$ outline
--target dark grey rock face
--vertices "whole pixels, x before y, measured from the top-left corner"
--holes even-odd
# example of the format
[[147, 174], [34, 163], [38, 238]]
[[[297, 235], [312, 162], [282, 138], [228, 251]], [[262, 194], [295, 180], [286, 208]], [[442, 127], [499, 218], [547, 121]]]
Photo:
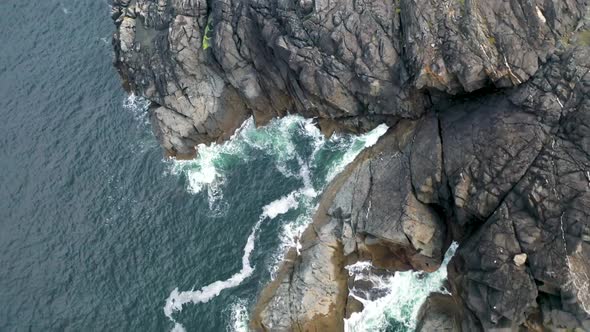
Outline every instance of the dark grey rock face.
[[205, 38], [204, 34], [207, 23], [207, 1], [194, 1], [178, 0], [172, 1], [122, 0], [113, 2], [113, 16], [119, 28], [114, 37], [113, 42], [116, 53], [115, 62], [127, 89], [146, 97], [152, 102], [151, 119], [156, 136], [169, 154], [179, 157], [194, 157], [196, 145], [227, 139], [237, 129], [250, 113], [236, 88], [229, 83], [222, 72], [213, 66], [207, 64], [211, 54], [200, 50]]
[[590, 6], [586, 0], [341, 0], [247, 0], [114, 0], [112, 16], [118, 26], [113, 41], [117, 66], [127, 89], [152, 100], [151, 117], [155, 133], [168, 153], [177, 157], [193, 157], [196, 145], [226, 140], [246, 118], [253, 115], [258, 125], [291, 112], [316, 118], [325, 134], [338, 130], [363, 132], [385, 122], [391, 130], [338, 177], [326, 193], [312, 225], [302, 240], [302, 253], [290, 252], [277, 280], [264, 291], [251, 324], [256, 329], [285, 330], [342, 330], [342, 319], [355, 305], [348, 298], [346, 265], [364, 258], [389, 271], [407, 269], [434, 270], [440, 263], [443, 251], [452, 239], [461, 243], [448, 271], [453, 303], [452, 311], [440, 309], [450, 298], [431, 298], [425, 305], [420, 329], [469, 330], [564, 328], [590, 330], [590, 81]]
[[[473, 184], [472, 176], [465, 176], [463, 181], [484, 189], [463, 189], [460, 177], [448, 176], [455, 203], [454, 210], [457, 222], [462, 225], [471, 222], [483, 223], [476, 231], [467, 235], [452, 263], [455, 273], [451, 281], [469, 309], [474, 312], [485, 329], [501, 326], [508, 327], [524, 323], [528, 316], [540, 310], [545, 324], [556, 327], [581, 327], [588, 329], [590, 311], [588, 306], [590, 254], [586, 233], [590, 223], [590, 185], [588, 174], [590, 144], [587, 144], [589, 118], [588, 105], [590, 71], [589, 48], [562, 55], [561, 60], [548, 66], [522, 87], [506, 94], [513, 108], [508, 119], [518, 119], [519, 124], [503, 134], [504, 138], [497, 142], [494, 133], [486, 133], [486, 153], [474, 154], [468, 151], [462, 158], [455, 158], [462, 165], [458, 171], [480, 174], [479, 179], [485, 179], [487, 173], [492, 181]], [[536, 119], [536, 124], [529, 123], [527, 132], [522, 126], [528, 122], [521, 120], [525, 114]], [[483, 197], [471, 195], [457, 199], [461, 192], [486, 193]], [[518, 264], [514, 256], [526, 254], [525, 264]], [[544, 303], [556, 304], [548, 299], [560, 302], [559, 308], [548, 306]], [[467, 214], [464, 206], [476, 206], [482, 209], [472, 209]], [[554, 313], [568, 312], [565, 320]], [[517, 122], [505, 119], [501, 123], [513, 125]], [[497, 155], [511, 156], [507, 161]], [[500, 172], [488, 169], [495, 166]], [[496, 108], [496, 113], [504, 111], [500, 108]], [[573, 137], [565, 133], [576, 132]]]
[[116, 63], [128, 89], [148, 97], [155, 105], [152, 119], [159, 139], [169, 153], [182, 155], [194, 153], [195, 144], [212, 142], [228, 137], [245, 117], [253, 114], [258, 123], [292, 112], [324, 119], [338, 129], [364, 131], [382, 122], [394, 122], [400, 118], [419, 118], [429, 106], [428, 89], [454, 94], [474, 91], [487, 86], [508, 87], [518, 85], [529, 79], [571, 33], [588, 8], [582, 0], [491, 1], [409, 0], [326, 1], [230, 0], [213, 1], [197, 0], [114, 0], [113, 17], [118, 27], [114, 37]]
[[451, 296], [438, 293], [432, 293], [426, 300], [419, 311], [417, 319], [419, 323], [416, 328], [416, 332], [443, 331], [461, 331], [461, 322], [466, 320], [461, 315], [461, 309], [453, 299]]
[[349, 173], [341, 176], [348, 178], [338, 190], [331, 206], [327, 212], [327, 216], [343, 225], [342, 240], [345, 256], [353, 255], [369, 258], [378, 266], [393, 268], [410, 267], [417, 270], [434, 271], [440, 264], [445, 250], [444, 245], [446, 228], [438, 213], [431, 207], [419, 201], [412, 190], [409, 152], [416, 129], [416, 122], [402, 121], [362, 158]]

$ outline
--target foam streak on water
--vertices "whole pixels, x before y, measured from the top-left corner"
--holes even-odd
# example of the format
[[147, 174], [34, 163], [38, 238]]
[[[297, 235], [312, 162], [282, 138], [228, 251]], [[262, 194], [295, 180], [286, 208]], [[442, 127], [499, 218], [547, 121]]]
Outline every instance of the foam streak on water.
[[[266, 205], [260, 217], [249, 236], [242, 260], [242, 270], [226, 280], [215, 282], [196, 291], [179, 292], [177, 288], [170, 294], [164, 309], [165, 314], [173, 321], [172, 313], [181, 310], [184, 304], [206, 302], [217, 295], [224, 289], [235, 287], [240, 284], [253, 273], [254, 268], [249, 261], [256, 235], [264, 220], [274, 218], [296, 208], [297, 212], [290, 214], [292, 220], [282, 220], [282, 229], [279, 235], [281, 242], [276, 251], [266, 263], [272, 279], [288, 247], [299, 247], [298, 239], [311, 220], [318, 203], [318, 196], [329, 182], [366, 147], [371, 146], [386, 132], [388, 127], [383, 124], [367, 134], [355, 137], [348, 135], [335, 135], [328, 140], [314, 124], [314, 120], [292, 115], [272, 121], [264, 127], [256, 128], [253, 119], [248, 119], [236, 132], [230, 140], [221, 144], [202, 145], [198, 147], [199, 154], [195, 160], [183, 161], [172, 160], [171, 173], [184, 175], [187, 180], [187, 190], [194, 195], [206, 192], [212, 212], [217, 213], [219, 205], [224, 203], [223, 192], [225, 188], [226, 178], [232, 172], [236, 159], [245, 164], [262, 154], [270, 157], [273, 166], [286, 178], [295, 178], [301, 181], [302, 187]], [[241, 330], [237, 326], [245, 326], [247, 319], [244, 308], [248, 300], [242, 299], [232, 305], [230, 330]], [[175, 322], [177, 328], [182, 328], [180, 324]], [[234, 317], [243, 317], [236, 321]]]
[[263, 207], [263, 212], [257, 222], [254, 226], [247, 240], [246, 246], [244, 247], [242, 259], [242, 269], [228, 279], [216, 281], [196, 291], [192, 290], [179, 292], [178, 288], [174, 289], [170, 294], [166, 302], [164, 309], [165, 315], [175, 323], [174, 330], [183, 331], [184, 329], [181, 324], [177, 323], [172, 316], [173, 312], [180, 311], [184, 305], [190, 303], [196, 304], [199, 303], [205, 303], [220, 294], [221, 291], [238, 286], [247, 278], [251, 275], [254, 269], [250, 262], [250, 257], [255, 245], [255, 240], [256, 234], [260, 227], [262, 222], [267, 219], [273, 219], [279, 215], [283, 214], [294, 208], [298, 205], [295, 197], [296, 193], [294, 192], [286, 196], [272, 202]]
[[248, 325], [248, 310], [246, 301], [242, 300], [238, 300], [230, 306], [230, 325], [228, 326], [228, 330], [238, 332], [249, 332]]
[[149, 122], [148, 115], [147, 111], [150, 105], [151, 104], [149, 100], [140, 96], [136, 96], [135, 94], [130, 94], [123, 103], [124, 110], [125, 109], [132, 112], [136, 120], [143, 124], [148, 124]]
[[[383, 124], [366, 134], [355, 137], [335, 134], [328, 141], [313, 123], [313, 119], [306, 119], [295, 115], [291, 115], [283, 118], [272, 120], [266, 127], [256, 128], [252, 118], [246, 120], [229, 141], [220, 144], [212, 143], [209, 147], [202, 144], [198, 146], [199, 155], [193, 160], [174, 160], [171, 171], [176, 174], [184, 173], [188, 179], [187, 191], [196, 194], [205, 189], [216, 188], [222, 188], [225, 176], [223, 161], [229, 157], [235, 157], [245, 160], [250, 159], [254, 151], [272, 156], [276, 167], [285, 177], [299, 177], [307, 175], [303, 180], [311, 180], [314, 174], [304, 174], [290, 169], [288, 163], [293, 160], [297, 160], [299, 165], [314, 165], [319, 152], [328, 149], [334, 153], [341, 155], [331, 165], [321, 165], [329, 167], [328, 175], [322, 182], [326, 184], [357, 156], [364, 148], [374, 145], [379, 137], [387, 131], [388, 127]], [[300, 156], [296, 149], [295, 142], [296, 138], [307, 138], [314, 149], [310, 156]]]
[[384, 331], [391, 325], [395, 323], [395, 331], [414, 331], [416, 326], [416, 318], [421, 305], [431, 292], [449, 293], [442, 285], [447, 276], [447, 265], [458, 246], [454, 242], [447, 251], [443, 262], [437, 271], [431, 273], [415, 272], [417, 271], [396, 272], [394, 276], [382, 277], [370, 273], [371, 262], [359, 262], [346, 268], [355, 279], [363, 279], [371, 282], [375, 287], [386, 291], [386, 295], [375, 300], [368, 300], [355, 295], [355, 289], [350, 290], [350, 294], [362, 303], [365, 308], [360, 312], [354, 313], [349, 319], [345, 319], [345, 332]]
[[[271, 156], [275, 166], [285, 177], [298, 178], [304, 183], [299, 200], [304, 209], [293, 221], [285, 225], [281, 234], [282, 244], [277, 253], [273, 264], [268, 268], [273, 275], [286, 248], [299, 245], [295, 240], [311, 221], [311, 216], [316, 206], [318, 193], [364, 149], [375, 144], [379, 137], [387, 131], [388, 127], [383, 124], [363, 135], [355, 136], [335, 134], [328, 140], [314, 124], [314, 120], [292, 115], [280, 119], [275, 119], [263, 128], [256, 128], [252, 117], [244, 122], [229, 141], [219, 144], [214, 143], [209, 146], [202, 145], [198, 146], [199, 156], [194, 160], [173, 160], [171, 174], [185, 174], [187, 181], [187, 189], [190, 193], [198, 194], [206, 190], [210, 209], [215, 214], [224, 210], [222, 205], [226, 174], [229, 170], [225, 165], [225, 161], [230, 158], [236, 158], [246, 162], [258, 153], [263, 153]], [[294, 142], [305, 138], [312, 149], [311, 155], [299, 155]], [[322, 153], [337, 157], [330, 162], [320, 161]], [[291, 161], [295, 161], [300, 169], [296, 170], [289, 167]], [[322, 168], [328, 171], [320, 175]]]

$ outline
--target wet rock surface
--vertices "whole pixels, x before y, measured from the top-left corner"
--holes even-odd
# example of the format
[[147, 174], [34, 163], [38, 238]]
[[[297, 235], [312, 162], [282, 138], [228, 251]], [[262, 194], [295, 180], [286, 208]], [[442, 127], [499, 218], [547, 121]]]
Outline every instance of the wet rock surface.
[[343, 330], [343, 317], [360, 308], [349, 298], [350, 279], [345, 266], [364, 259], [387, 271], [413, 269], [431, 271], [438, 267], [451, 240], [461, 243], [448, 268], [451, 295], [433, 295], [424, 305], [418, 330], [479, 330], [560, 328], [590, 330], [590, 5], [584, 0], [511, 0], [499, 1], [449, 0], [282, 1], [268, 0], [114, 0], [112, 15], [117, 27], [113, 42], [116, 65], [127, 89], [148, 98], [153, 103], [150, 112], [155, 134], [170, 155], [192, 158], [197, 145], [226, 140], [246, 118], [253, 115], [258, 125], [291, 112], [318, 119], [319, 126], [327, 135], [335, 131], [364, 132], [383, 122], [391, 126], [387, 134], [354, 161], [327, 189], [313, 222], [301, 239], [302, 251], [290, 251], [277, 278], [262, 292], [250, 326], [260, 330]]

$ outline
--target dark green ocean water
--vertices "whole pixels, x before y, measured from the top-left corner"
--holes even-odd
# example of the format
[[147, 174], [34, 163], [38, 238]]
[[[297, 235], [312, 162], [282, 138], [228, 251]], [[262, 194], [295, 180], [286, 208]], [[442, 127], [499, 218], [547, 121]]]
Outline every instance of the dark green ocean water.
[[[1, 0], [0, 5], [0, 195], [0, 331], [170, 331], [177, 323], [190, 331], [241, 331], [256, 295], [271, 277], [284, 249], [293, 243], [293, 236], [308, 223], [323, 187], [341, 168], [382, 133], [385, 127], [362, 137], [337, 137], [326, 141], [309, 121], [293, 116], [270, 124], [267, 128], [255, 129], [249, 121], [228, 144], [201, 149], [201, 155], [196, 161], [184, 162], [165, 160], [147, 122], [145, 102], [125, 95], [112, 64], [111, 35], [113, 29], [107, 0]], [[383, 317], [394, 321], [414, 308], [399, 304], [400, 295], [376, 304], [366, 322], [356, 324], [358, 331], [382, 329]]]

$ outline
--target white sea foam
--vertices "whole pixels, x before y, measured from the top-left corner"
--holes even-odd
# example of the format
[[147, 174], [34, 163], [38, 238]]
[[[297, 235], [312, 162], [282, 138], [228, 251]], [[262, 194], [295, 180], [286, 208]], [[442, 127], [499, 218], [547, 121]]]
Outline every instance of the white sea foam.
[[317, 127], [314, 122], [314, 119], [306, 119], [303, 125], [304, 132], [310, 137], [312, 138], [313, 144], [313, 151], [310, 160], [314, 160], [316, 155], [321, 149], [325, 145], [326, 141], [325, 137]]
[[188, 186], [189, 190], [193, 193], [198, 193], [207, 186], [215, 184], [217, 188], [220, 183], [216, 183], [216, 180], [219, 180], [219, 175], [208, 154], [203, 154], [202, 160], [201, 167], [189, 173], [188, 180]]
[[197, 147], [198, 155], [196, 159], [192, 160], [174, 160], [171, 171], [172, 174], [177, 174], [184, 173], [187, 177], [188, 182], [187, 188], [190, 193], [196, 194], [200, 193], [203, 189], [209, 189], [208, 196], [215, 200], [222, 199], [222, 187], [224, 180], [224, 176], [217, 165], [222, 158], [230, 156], [238, 156], [242, 159], [247, 159], [247, 155], [244, 151], [244, 140], [242, 137], [255, 128], [253, 119], [249, 118], [236, 131], [230, 140], [222, 144], [213, 143], [208, 146], [201, 144]]
[[375, 287], [387, 291], [386, 295], [375, 300], [368, 300], [355, 295], [355, 290], [350, 290], [351, 295], [364, 304], [364, 309], [360, 312], [352, 314], [350, 318], [345, 320], [345, 331], [353, 332], [368, 331], [382, 331], [387, 329], [388, 321], [394, 320], [404, 326], [407, 331], [413, 331], [416, 326], [416, 317], [422, 304], [432, 291], [447, 292], [443, 287], [443, 283], [447, 276], [447, 265], [457, 248], [457, 244], [453, 243], [446, 253], [443, 262], [438, 270], [432, 273], [414, 272], [416, 271], [398, 272], [393, 276], [387, 277], [380, 277], [369, 272], [370, 262], [362, 262], [346, 267], [349, 272], [357, 278], [371, 281]]
[[171, 331], [172, 332], [186, 332], [186, 330], [182, 324], [175, 322], [175, 324]]
[[382, 135], [386, 133], [389, 127], [385, 124], [381, 124], [375, 128], [375, 129], [356, 138], [349, 146], [339, 162], [335, 164], [330, 168], [326, 182], [330, 181], [337, 175], [361, 153], [365, 148], [373, 146], [378, 140]]
[[139, 121], [143, 124], [149, 124], [149, 120], [147, 115], [147, 111], [151, 103], [148, 99], [138, 96], [134, 94], [129, 94], [123, 103], [124, 108], [132, 113], [135, 119]]
[[[225, 178], [225, 170], [222, 164], [224, 159], [234, 157], [243, 161], [250, 159], [252, 150], [272, 156], [276, 168], [287, 177], [297, 177], [297, 171], [290, 170], [289, 161], [294, 160], [298, 157], [295, 145], [295, 137], [307, 134], [300, 130], [302, 122], [307, 129], [307, 120], [297, 116], [288, 116], [281, 119], [272, 120], [268, 125], [262, 128], [256, 128], [252, 117], [244, 122], [231, 139], [221, 144], [213, 143], [209, 146], [203, 145], [198, 145], [198, 156], [193, 160], [175, 160], [172, 166], [171, 173], [176, 174], [184, 173], [187, 178], [187, 188], [190, 193], [197, 194], [206, 189], [212, 188], [217, 194], [213, 195], [209, 192], [209, 196], [217, 200], [222, 199], [223, 194], [222, 190]], [[312, 133], [312, 137], [317, 137], [317, 133]]]
[[385, 124], [381, 124], [378, 126], [373, 130], [368, 133], [368, 134], [364, 135], [364, 147], [369, 147], [375, 145], [380, 137], [386, 133], [389, 127]]
[[274, 280], [283, 256], [288, 249], [294, 247], [297, 249], [298, 255], [301, 247], [299, 240], [301, 235], [307, 226], [311, 221], [311, 215], [315, 208], [313, 208], [314, 199], [317, 197], [317, 193], [312, 184], [310, 171], [308, 166], [300, 160], [300, 168], [299, 177], [305, 185], [291, 195], [297, 199], [298, 206], [303, 206], [302, 212], [294, 218], [295, 219], [284, 224], [279, 235], [280, 240], [280, 244], [278, 249], [271, 259], [271, 263], [268, 267], [271, 275], [271, 279]]
[[[175, 324], [175, 328], [183, 328], [180, 324], [175, 322], [172, 316], [174, 312], [182, 310], [183, 305], [190, 303], [205, 303], [225, 289], [235, 287], [240, 284], [253, 273], [254, 269], [251, 265], [250, 256], [258, 230], [265, 219], [272, 219], [298, 207], [298, 212], [292, 220], [284, 220], [280, 234], [281, 244], [271, 259], [270, 269], [272, 279], [286, 250], [291, 247], [300, 248], [299, 239], [302, 233], [312, 220], [312, 214], [316, 210], [318, 193], [324, 189], [325, 185], [361, 152], [365, 147], [373, 145], [388, 128], [383, 125], [366, 134], [356, 137], [335, 134], [328, 141], [311, 120], [296, 116], [288, 116], [281, 119], [273, 120], [265, 127], [256, 128], [252, 118], [246, 121], [230, 140], [222, 144], [202, 145], [198, 147], [199, 155], [195, 160], [186, 161], [172, 160], [170, 173], [175, 174], [184, 174], [187, 179], [187, 190], [195, 195], [206, 190], [209, 201], [209, 208], [215, 211], [225, 209], [219, 207], [223, 202], [223, 192], [227, 170], [226, 162], [230, 157], [245, 162], [261, 153], [270, 156], [275, 168], [285, 177], [296, 178], [302, 182], [302, 187], [270, 203], [264, 207], [259, 220], [253, 228], [246, 245], [242, 259], [242, 269], [227, 280], [217, 281], [200, 289], [182, 292], [177, 289], [172, 291], [166, 302], [164, 312]], [[334, 153], [337, 157], [330, 161], [328, 175], [323, 178], [317, 178], [316, 167], [326, 168], [324, 160], [318, 166], [316, 159], [328, 144], [328, 154]], [[305, 144], [307, 149], [298, 150], [296, 144]]]
[[242, 269], [226, 280], [219, 280], [201, 288], [200, 290], [180, 291], [176, 288], [172, 291], [166, 301], [164, 308], [164, 313], [169, 319], [175, 323], [174, 329], [184, 329], [182, 325], [176, 322], [172, 316], [174, 312], [181, 311], [185, 304], [194, 303], [192, 304], [205, 303], [219, 295], [221, 291], [238, 286], [253, 273], [254, 268], [250, 263], [250, 256], [255, 247], [255, 240], [256, 234], [263, 221], [267, 219], [273, 219], [282, 214], [286, 213], [290, 210], [297, 207], [297, 203], [295, 199], [295, 191], [286, 196], [272, 202], [262, 208], [263, 212], [251, 231], [243, 251], [242, 262]]
[[350, 276], [358, 276], [365, 271], [366, 271], [372, 267], [372, 263], [369, 261], [359, 261], [355, 263], [347, 266], [345, 266], [345, 268], [349, 273]]
[[378, 139], [387, 131], [388, 127], [382, 124], [372, 131], [363, 135], [349, 139], [344, 136], [334, 135], [331, 139], [336, 146], [336, 151], [343, 151], [343, 156], [339, 159], [335, 160], [329, 171], [327, 176], [317, 189], [313, 185], [313, 175], [310, 169], [309, 165], [314, 163], [318, 153], [328, 142], [309, 118], [302, 121], [302, 125], [307, 137], [313, 138], [313, 151], [307, 163], [297, 156], [299, 171], [298, 176], [302, 181], [305, 186], [298, 191], [302, 194], [298, 201], [304, 208], [302, 212], [292, 221], [285, 224], [282, 228], [280, 235], [281, 243], [277, 251], [273, 256], [269, 268], [272, 280], [274, 280], [287, 249], [296, 248], [298, 254], [300, 254], [301, 245], [299, 241], [303, 232], [312, 221], [313, 214], [317, 209], [317, 200], [318, 192], [323, 191], [324, 187], [356, 157], [364, 148], [374, 145]]
[[[184, 173], [187, 178], [187, 189], [190, 193], [197, 194], [206, 189], [210, 200], [210, 207], [215, 206], [217, 202], [223, 199], [223, 190], [225, 179], [225, 169], [221, 165], [224, 159], [233, 157], [243, 160], [248, 160], [251, 156], [253, 149], [272, 156], [275, 168], [286, 177], [298, 178], [302, 180], [309, 196], [316, 196], [317, 192], [311, 183], [312, 175], [308, 166], [313, 164], [317, 154], [328, 142], [316, 126], [313, 119], [306, 119], [299, 116], [292, 115], [279, 119], [275, 119], [263, 128], [256, 128], [252, 117], [244, 122], [231, 139], [221, 144], [213, 143], [209, 146], [199, 145], [197, 158], [193, 160], [173, 160], [171, 174], [179, 174]], [[372, 146], [387, 130], [387, 125], [381, 125], [370, 132], [350, 140], [341, 135], [335, 135], [329, 140], [336, 143], [336, 149], [344, 151], [343, 156], [332, 165], [324, 184], [328, 182], [359, 154], [365, 147]], [[310, 156], [300, 156], [295, 145], [296, 138], [309, 140], [313, 150]], [[127, 102], [130, 108], [137, 110], [146, 107], [143, 99], [131, 95]], [[293, 169], [292, 165], [299, 165], [299, 170]], [[304, 157], [308, 162], [301, 161]]]
[[230, 313], [228, 330], [234, 332], [249, 332], [248, 325], [248, 320], [249, 320], [247, 307], [247, 303], [243, 300], [239, 300], [235, 302], [230, 306]]
[[312, 220], [312, 212], [316, 210], [316, 207], [310, 207], [311, 204], [307, 197], [302, 195], [299, 200], [300, 206], [304, 207], [303, 212], [301, 213], [292, 221], [284, 223], [279, 234], [280, 244], [275, 253], [271, 256], [269, 265], [268, 266], [268, 270], [270, 274], [271, 280], [275, 279], [281, 263], [286, 252], [291, 248], [295, 248], [299, 256], [301, 248], [299, 240], [302, 234], [305, 230]]
[[293, 192], [288, 195], [274, 201], [263, 207], [263, 212], [262, 217], [264, 218], [268, 217], [269, 219], [273, 219], [277, 216], [285, 213], [294, 208], [298, 206], [297, 197], [298, 192]]

